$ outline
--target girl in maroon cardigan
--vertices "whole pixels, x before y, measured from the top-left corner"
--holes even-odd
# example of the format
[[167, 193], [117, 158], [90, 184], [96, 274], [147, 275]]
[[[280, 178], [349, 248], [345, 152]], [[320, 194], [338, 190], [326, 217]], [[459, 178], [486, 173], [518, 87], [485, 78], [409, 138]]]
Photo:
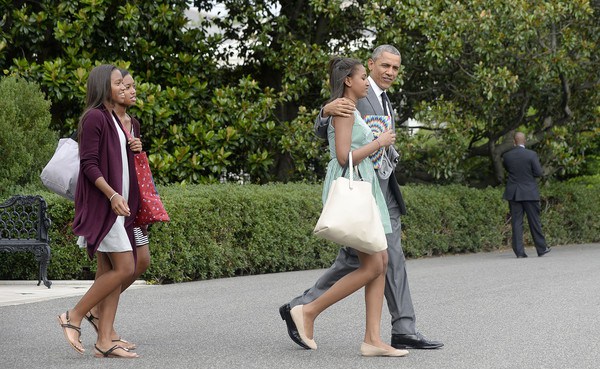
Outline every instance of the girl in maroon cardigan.
[[80, 338], [80, 323], [88, 311], [99, 303], [99, 314], [103, 317], [98, 326], [98, 336], [94, 347], [96, 357], [115, 357], [134, 358], [138, 355], [113, 342], [111, 335], [122, 285], [132, 278], [135, 271], [135, 251], [133, 233], [133, 223], [139, 207], [139, 192], [134, 165], [132, 150], [128, 147], [125, 133], [113, 110], [116, 103], [123, 103], [125, 97], [122, 73], [113, 65], [99, 65], [91, 71], [87, 81], [86, 108], [79, 122], [80, 173], [75, 196], [75, 218], [73, 224], [74, 233], [84, 239], [89, 257], [97, 256], [98, 270], [102, 271], [87, 292], [73, 308], [58, 316], [59, 323], [69, 344], [79, 353], [85, 353]]
[[[135, 81], [129, 72], [124, 69], [119, 69], [123, 77], [123, 82], [125, 86], [125, 98], [123, 103], [117, 101], [114, 107], [114, 111], [123, 127], [126, 132], [129, 132], [132, 138], [128, 140], [129, 146], [134, 153], [141, 152], [142, 148], [140, 137], [140, 124], [138, 120], [127, 113], [127, 109], [136, 104], [136, 96]], [[134, 234], [137, 258], [135, 272], [133, 276], [121, 286], [121, 292], [125, 291], [131, 284], [147, 270], [150, 264], [150, 259], [149, 244], [147, 232], [147, 226], [134, 227]], [[95, 306], [85, 317], [97, 332], [100, 318], [99, 306]], [[113, 326], [111, 336], [112, 341], [129, 350], [134, 350], [136, 345], [121, 338]], [[97, 270], [97, 276], [102, 274], [102, 270]]]

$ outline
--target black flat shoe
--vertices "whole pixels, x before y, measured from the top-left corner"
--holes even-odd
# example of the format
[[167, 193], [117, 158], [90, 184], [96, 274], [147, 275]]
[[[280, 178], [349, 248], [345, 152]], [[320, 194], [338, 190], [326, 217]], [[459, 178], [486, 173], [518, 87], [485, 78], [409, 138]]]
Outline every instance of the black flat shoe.
[[445, 345], [441, 342], [437, 341], [429, 340], [424, 336], [418, 332], [414, 334], [392, 334], [391, 346], [397, 349], [437, 349]]
[[296, 326], [290, 314], [291, 308], [289, 304], [290, 303], [282, 305], [279, 309], [279, 312], [281, 317], [285, 322], [287, 326], [288, 334], [291, 340], [300, 346], [305, 349], [310, 349], [301, 339]]
[[547, 247], [543, 252], [539, 253], [538, 252], [538, 257], [542, 257], [543, 256], [551, 251], [551, 248]]

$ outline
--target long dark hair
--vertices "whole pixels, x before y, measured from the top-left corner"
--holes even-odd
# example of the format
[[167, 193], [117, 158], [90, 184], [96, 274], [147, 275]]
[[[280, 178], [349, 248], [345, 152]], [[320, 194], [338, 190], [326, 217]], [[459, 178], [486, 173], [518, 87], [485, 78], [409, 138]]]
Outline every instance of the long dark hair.
[[123, 79], [124, 78], [126, 77], [126, 76], [130, 74], [128, 70], [122, 68], [118, 68], [121, 73]]
[[362, 63], [357, 59], [341, 57], [333, 57], [329, 63], [329, 74], [330, 78], [329, 80], [331, 96], [328, 102], [332, 101], [343, 96], [345, 88], [345, 81], [346, 77], [351, 77], [357, 69]]
[[80, 117], [78, 127], [78, 138], [80, 137], [82, 129], [82, 123], [83, 119], [90, 110], [97, 108], [102, 105], [106, 101], [111, 101], [111, 75], [114, 70], [117, 69], [114, 65], [104, 64], [96, 67], [90, 72], [87, 80], [86, 91], [86, 105], [84, 111]]

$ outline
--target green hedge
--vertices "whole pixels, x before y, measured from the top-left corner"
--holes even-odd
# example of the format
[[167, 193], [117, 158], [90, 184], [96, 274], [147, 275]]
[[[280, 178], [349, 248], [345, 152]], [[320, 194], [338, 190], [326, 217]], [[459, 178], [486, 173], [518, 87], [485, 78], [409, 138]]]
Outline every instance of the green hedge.
[[510, 239], [510, 224], [507, 229], [506, 217], [508, 212], [507, 203], [502, 200], [502, 191], [498, 189], [491, 189], [480, 190], [457, 185], [449, 186], [404, 186], [403, 192], [407, 206], [407, 215], [401, 219], [403, 229], [402, 236], [403, 247], [407, 256], [412, 257], [439, 255], [449, 253], [472, 252], [495, 249], [505, 246]]
[[[312, 230], [321, 209], [321, 186], [304, 184], [244, 185], [175, 185], [158, 188], [172, 220], [170, 223], [152, 225], [150, 235], [152, 263], [144, 278], [155, 283], [164, 283], [327, 267], [335, 257], [338, 247], [313, 237]], [[507, 203], [501, 199], [502, 188], [475, 189], [462, 186], [425, 186], [411, 185], [402, 188], [408, 208], [408, 215], [403, 217], [403, 247], [408, 257], [482, 251], [510, 247], [510, 227]], [[542, 222], [549, 245], [594, 242], [600, 241], [600, 213], [596, 210], [600, 199], [600, 185], [597, 177], [565, 183], [556, 183], [542, 188]], [[76, 245], [70, 226], [73, 216], [73, 204], [53, 194], [35, 190], [47, 199], [52, 224], [52, 258], [49, 269], [49, 279], [73, 279], [90, 278], [95, 266]], [[0, 253], [0, 279], [37, 279], [37, 267], [30, 254], [22, 253], [12, 254]], [[525, 231], [525, 241], [531, 245], [529, 232]]]
[[56, 147], [58, 140], [55, 132], [49, 129], [51, 118], [50, 109], [51, 103], [40, 89], [40, 85], [13, 77], [0, 78], [0, 193], [13, 190], [17, 186], [23, 185], [33, 182], [41, 170], [50, 158]]

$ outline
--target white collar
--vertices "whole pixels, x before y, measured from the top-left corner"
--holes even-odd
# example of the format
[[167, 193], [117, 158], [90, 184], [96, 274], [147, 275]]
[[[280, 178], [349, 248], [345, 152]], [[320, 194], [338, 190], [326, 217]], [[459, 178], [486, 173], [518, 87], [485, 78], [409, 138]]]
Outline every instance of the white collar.
[[373, 77], [369, 76], [368, 79], [371, 87], [377, 96], [381, 99], [381, 93], [384, 92], [375, 82], [372, 78]]

